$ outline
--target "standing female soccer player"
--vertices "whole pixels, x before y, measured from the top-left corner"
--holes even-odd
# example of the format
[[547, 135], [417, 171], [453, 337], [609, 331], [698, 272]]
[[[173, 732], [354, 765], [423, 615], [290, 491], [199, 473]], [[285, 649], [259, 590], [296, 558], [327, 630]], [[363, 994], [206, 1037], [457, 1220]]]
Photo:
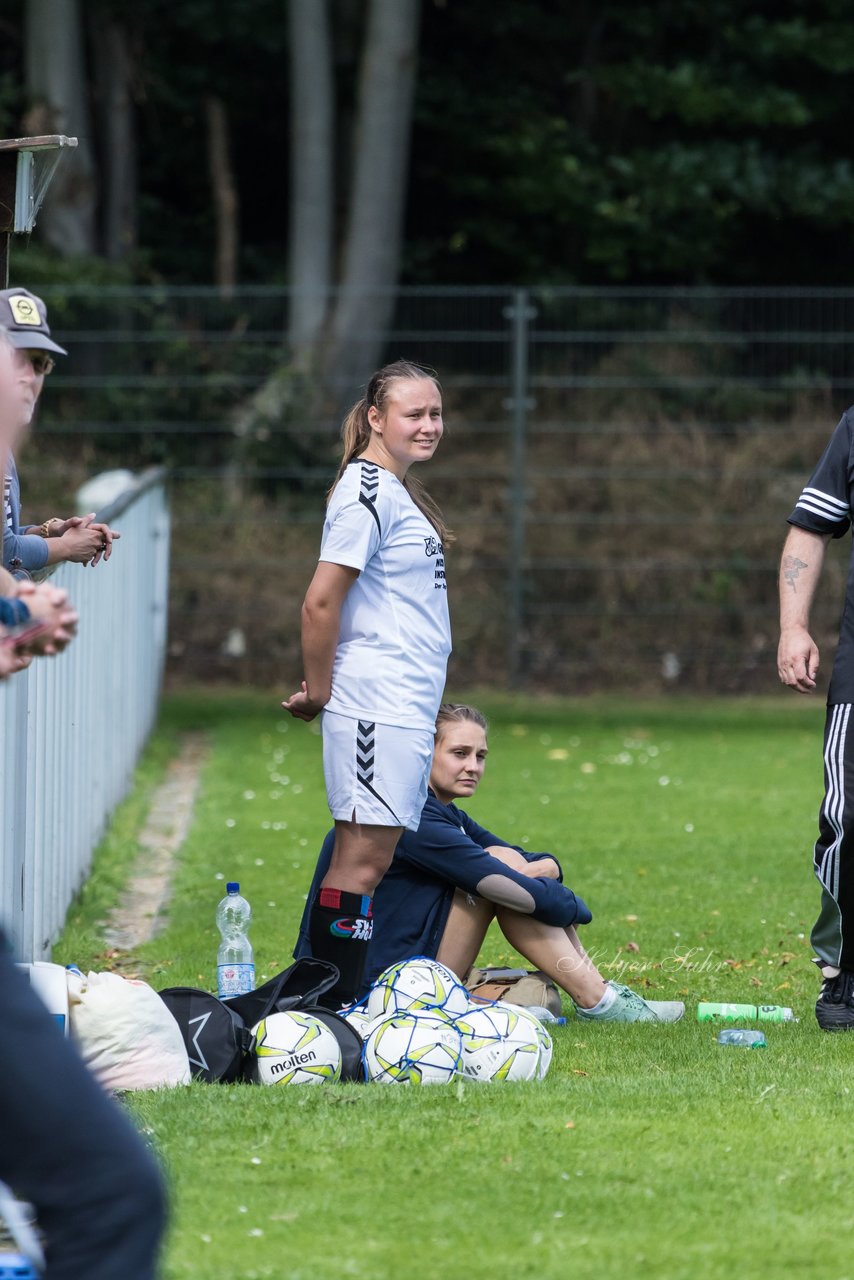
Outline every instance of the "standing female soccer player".
[[368, 944], [372, 935], [371, 900], [404, 829], [417, 829], [426, 797], [435, 728], [451, 645], [444, 562], [448, 533], [438, 507], [408, 472], [413, 463], [432, 458], [443, 432], [441, 391], [434, 375], [416, 365], [400, 360], [376, 372], [342, 424], [343, 458], [329, 499], [319, 562], [302, 607], [303, 687], [282, 705], [296, 717], [308, 721], [322, 712], [323, 763], [329, 806], [336, 826], [331, 864], [308, 908], [312, 955], [338, 965], [341, 980], [325, 999], [336, 1006], [353, 1000], [360, 990]]

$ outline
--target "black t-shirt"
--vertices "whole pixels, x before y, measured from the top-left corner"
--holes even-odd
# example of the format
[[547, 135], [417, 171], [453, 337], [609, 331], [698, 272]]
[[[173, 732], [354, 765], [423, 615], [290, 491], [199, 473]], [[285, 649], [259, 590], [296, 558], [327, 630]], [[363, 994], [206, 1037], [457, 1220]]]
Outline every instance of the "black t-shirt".
[[[852, 505], [854, 501], [854, 406], [844, 414], [788, 519], [788, 523], [820, 535], [840, 538], [847, 533], [852, 523]], [[828, 693], [828, 703], [854, 703], [854, 548], [852, 548], [838, 645]]]

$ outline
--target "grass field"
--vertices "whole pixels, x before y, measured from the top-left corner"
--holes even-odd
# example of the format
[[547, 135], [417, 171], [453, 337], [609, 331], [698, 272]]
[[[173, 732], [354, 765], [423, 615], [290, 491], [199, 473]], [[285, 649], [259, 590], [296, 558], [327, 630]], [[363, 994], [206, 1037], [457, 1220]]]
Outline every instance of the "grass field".
[[[486, 825], [517, 842], [554, 851], [595, 915], [583, 938], [605, 972], [656, 998], [684, 998], [689, 1010], [678, 1026], [593, 1027], [571, 1020], [555, 1032], [555, 1058], [545, 1083], [416, 1090], [357, 1086], [291, 1090], [204, 1086], [133, 1097], [129, 1107], [166, 1164], [173, 1192], [173, 1221], [163, 1270], [168, 1280], [273, 1277], [285, 1280], [529, 1277], [581, 1280], [814, 1277], [819, 1280], [854, 1278], [851, 1213], [843, 1196], [854, 1107], [854, 1037], [820, 1034], [811, 1013], [817, 987], [807, 935], [818, 901], [809, 855], [820, 791], [822, 707], [816, 702], [533, 702], [489, 697], [478, 700], [492, 722], [489, 766], [473, 811]], [[286, 966], [317, 849], [327, 824], [317, 733], [279, 714], [276, 698], [201, 693], [169, 698], [136, 787], [99, 852], [95, 872], [53, 957], [97, 968], [109, 967], [99, 929], [133, 848], [148, 796], [182, 730], [202, 727], [211, 743], [195, 820], [182, 855], [167, 929], [133, 956], [135, 969], [155, 985], [213, 986], [217, 938], [212, 917], [226, 878], [238, 878], [255, 911], [253, 934], [259, 979]], [[801, 1022], [769, 1028], [766, 1052], [722, 1048], [694, 1016], [698, 999], [792, 1004]], [[482, 957], [490, 963], [514, 958], [500, 936], [490, 937]]]

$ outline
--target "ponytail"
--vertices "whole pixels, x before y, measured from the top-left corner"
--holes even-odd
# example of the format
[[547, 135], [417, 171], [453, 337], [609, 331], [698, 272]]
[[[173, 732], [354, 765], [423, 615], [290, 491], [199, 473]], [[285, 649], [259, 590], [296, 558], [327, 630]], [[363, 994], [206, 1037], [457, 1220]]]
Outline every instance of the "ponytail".
[[454, 533], [450, 530], [438, 505], [426, 490], [420, 480], [407, 474], [403, 483], [415, 504], [436, 531], [444, 548], [448, 548], [456, 539]]
[[362, 452], [367, 448], [371, 438], [371, 430], [368, 418], [369, 401], [364, 395], [351, 409], [346, 416], [341, 426], [342, 458], [334, 482], [327, 496], [327, 501], [342, 477], [348, 465]]

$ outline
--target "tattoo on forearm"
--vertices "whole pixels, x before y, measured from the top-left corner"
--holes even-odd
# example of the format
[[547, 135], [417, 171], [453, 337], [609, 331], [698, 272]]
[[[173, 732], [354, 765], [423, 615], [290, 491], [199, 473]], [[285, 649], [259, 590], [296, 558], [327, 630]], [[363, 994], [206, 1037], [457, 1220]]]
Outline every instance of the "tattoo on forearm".
[[782, 570], [784, 579], [791, 587], [793, 591], [796, 591], [796, 580], [799, 575], [800, 571], [809, 567], [807, 563], [792, 555], [786, 555], [783, 560]]

